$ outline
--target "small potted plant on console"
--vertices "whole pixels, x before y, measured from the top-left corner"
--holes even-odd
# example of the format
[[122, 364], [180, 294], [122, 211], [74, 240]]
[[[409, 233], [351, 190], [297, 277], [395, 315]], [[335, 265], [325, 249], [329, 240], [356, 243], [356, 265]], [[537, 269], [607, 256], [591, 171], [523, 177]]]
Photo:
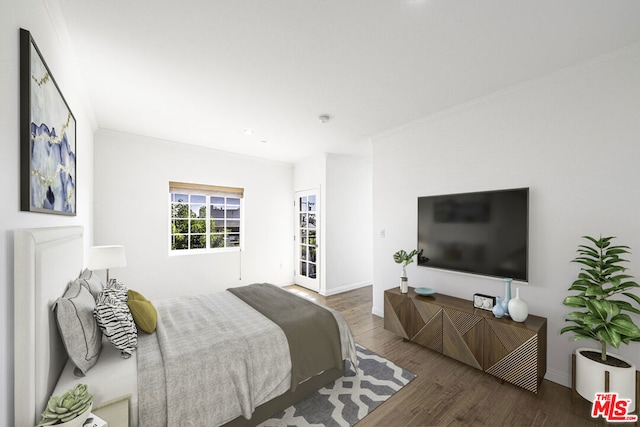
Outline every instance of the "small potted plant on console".
[[632, 341], [640, 341], [640, 329], [633, 321], [628, 313], [640, 314], [640, 297], [630, 291], [640, 286], [632, 280], [632, 276], [625, 274], [626, 268], [620, 264], [628, 261], [620, 257], [629, 253], [630, 247], [610, 244], [614, 237], [601, 237], [597, 239], [589, 236], [583, 236], [591, 244], [578, 246], [578, 256], [572, 261], [582, 265], [580, 273], [569, 289], [577, 294], [564, 298], [563, 305], [579, 310], [568, 313], [566, 320], [575, 324], [562, 328], [561, 333], [573, 332], [575, 340], [594, 340], [600, 345], [599, 349], [578, 348], [575, 353], [575, 389], [583, 397], [592, 403], [596, 393], [605, 393], [605, 371], [609, 371], [610, 381], [610, 392], [617, 392], [621, 399], [633, 399], [627, 411], [632, 412], [636, 409], [636, 368], [634, 364], [608, 352], [607, 345], [618, 349], [621, 343], [628, 344]]
[[406, 266], [412, 263], [413, 259], [416, 255], [419, 257], [421, 256], [423, 251], [415, 249], [408, 253], [404, 250], [400, 250], [396, 252], [393, 256], [394, 261], [399, 264], [402, 264], [401, 275], [401, 286], [400, 284], [401, 293], [408, 293], [408, 282], [406, 272]]

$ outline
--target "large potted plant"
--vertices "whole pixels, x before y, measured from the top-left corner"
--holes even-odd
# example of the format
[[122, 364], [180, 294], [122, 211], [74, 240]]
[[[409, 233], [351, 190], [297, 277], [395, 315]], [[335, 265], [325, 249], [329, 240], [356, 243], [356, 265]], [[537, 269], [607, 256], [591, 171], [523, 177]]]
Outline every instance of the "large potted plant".
[[601, 237], [597, 239], [589, 236], [582, 236], [591, 243], [577, 247], [578, 256], [572, 261], [583, 265], [577, 278], [568, 289], [577, 293], [564, 299], [563, 304], [578, 310], [569, 313], [566, 320], [574, 325], [563, 327], [560, 333], [573, 332], [575, 340], [594, 340], [600, 345], [598, 350], [582, 348], [576, 349], [576, 369], [575, 376], [576, 390], [581, 396], [590, 401], [595, 400], [595, 393], [605, 391], [604, 379], [606, 370], [610, 373], [610, 391], [619, 393], [620, 398], [633, 399], [628, 411], [635, 411], [635, 376], [636, 368], [634, 364], [608, 352], [607, 346], [618, 348], [621, 343], [628, 344], [632, 341], [640, 341], [640, 330], [628, 313], [640, 314], [640, 297], [630, 291], [640, 286], [632, 280], [632, 276], [625, 274], [626, 268], [621, 264], [629, 261], [620, 257], [630, 253], [630, 247], [610, 244], [614, 237]]

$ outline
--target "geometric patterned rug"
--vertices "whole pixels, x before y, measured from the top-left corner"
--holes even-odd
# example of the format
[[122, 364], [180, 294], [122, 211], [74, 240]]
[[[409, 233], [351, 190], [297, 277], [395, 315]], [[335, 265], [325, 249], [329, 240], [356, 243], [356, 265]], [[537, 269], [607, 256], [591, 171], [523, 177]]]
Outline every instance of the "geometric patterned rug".
[[360, 345], [356, 344], [358, 363], [358, 376], [355, 372], [350, 362], [346, 361], [346, 369], [345, 376], [336, 380], [334, 384], [325, 387], [315, 392], [306, 399], [286, 409], [272, 418], [262, 423], [259, 427], [285, 427], [289, 426], [304, 427], [337, 427], [341, 426], [350, 427], [359, 421], [417, 376]]

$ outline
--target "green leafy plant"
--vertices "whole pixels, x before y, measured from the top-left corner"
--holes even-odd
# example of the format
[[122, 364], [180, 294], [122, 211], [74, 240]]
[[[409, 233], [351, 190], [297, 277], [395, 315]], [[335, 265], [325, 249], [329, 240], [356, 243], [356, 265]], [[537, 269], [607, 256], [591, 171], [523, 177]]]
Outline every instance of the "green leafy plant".
[[78, 384], [72, 389], [66, 392], [61, 396], [54, 396], [50, 397], [45, 410], [41, 415], [42, 419], [36, 427], [49, 426], [66, 422], [75, 418], [86, 411], [90, 406], [93, 400], [94, 396], [88, 393], [87, 386], [83, 384]]
[[399, 264], [404, 262], [403, 266], [407, 267], [406, 266], [413, 262], [413, 258], [420, 253], [415, 249], [408, 253], [404, 250], [400, 250], [396, 252], [393, 256], [394, 261]]
[[[562, 329], [560, 333], [573, 332], [575, 341], [591, 339], [601, 343], [601, 361], [606, 361], [607, 344], [618, 349], [621, 343], [628, 344], [632, 341], [640, 341], [640, 330], [626, 312], [640, 314], [640, 297], [628, 291], [640, 287], [636, 282], [630, 280], [632, 276], [625, 274], [626, 268], [619, 264], [629, 261], [619, 257], [631, 252], [628, 246], [613, 246], [610, 241], [616, 237], [602, 237], [598, 239], [588, 236], [582, 237], [590, 241], [591, 245], [578, 245], [578, 256], [572, 261], [582, 265], [580, 274], [568, 290], [577, 291], [577, 295], [567, 296], [562, 303], [568, 307], [582, 309], [568, 314], [566, 321], [575, 323]], [[629, 300], [617, 299], [624, 296]]]

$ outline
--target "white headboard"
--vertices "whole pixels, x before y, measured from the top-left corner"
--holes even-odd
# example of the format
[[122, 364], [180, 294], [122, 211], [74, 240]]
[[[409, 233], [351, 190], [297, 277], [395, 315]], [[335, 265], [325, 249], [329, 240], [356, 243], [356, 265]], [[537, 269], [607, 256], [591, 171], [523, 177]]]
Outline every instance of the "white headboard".
[[40, 420], [40, 416], [64, 366], [67, 356], [59, 335], [56, 322], [51, 308], [54, 301], [63, 294], [67, 284], [79, 276], [83, 267], [83, 227], [79, 226], [16, 230], [14, 237], [14, 302], [15, 322], [14, 331], [15, 365], [14, 374], [15, 426], [20, 427], [32, 427]]

